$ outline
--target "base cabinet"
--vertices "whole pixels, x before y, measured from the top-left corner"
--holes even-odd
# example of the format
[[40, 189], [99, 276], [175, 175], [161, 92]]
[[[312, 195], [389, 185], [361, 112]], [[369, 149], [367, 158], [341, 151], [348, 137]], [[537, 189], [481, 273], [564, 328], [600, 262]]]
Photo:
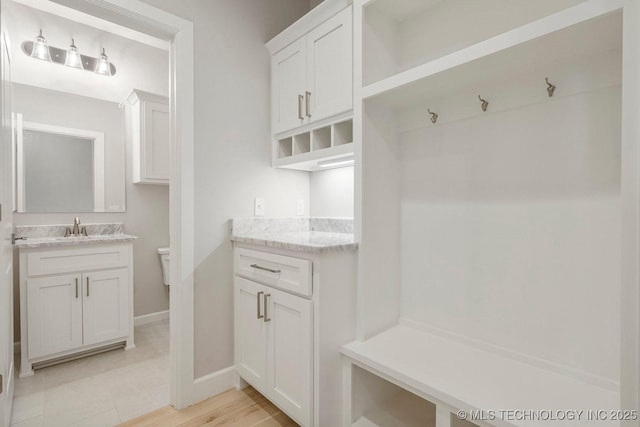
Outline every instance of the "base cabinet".
[[236, 364], [238, 373], [293, 418], [305, 425], [309, 425], [312, 414], [312, 325], [312, 302], [306, 299], [236, 276], [235, 294], [236, 320], [237, 360]]
[[20, 249], [21, 330], [22, 334], [21, 365], [20, 376], [33, 375], [32, 365], [117, 343], [126, 341], [127, 348], [133, 348], [133, 313], [132, 309], [133, 287], [132, 244], [119, 244], [115, 245], [91, 245], [75, 247]]
[[85, 292], [83, 296], [83, 345], [91, 345], [127, 336], [129, 329], [129, 290], [128, 269], [116, 269], [83, 274], [83, 282], [85, 286]]
[[265, 390], [267, 382], [266, 378], [267, 360], [267, 323], [263, 322], [264, 316], [260, 314], [263, 309], [261, 299], [264, 295], [265, 287], [252, 281], [236, 277], [235, 282], [235, 336], [236, 348], [235, 355], [237, 372], [259, 390]]
[[235, 274], [234, 281], [235, 365], [237, 374], [303, 427], [332, 427], [340, 425], [342, 412], [340, 348], [354, 338], [355, 299], [355, 252], [343, 252], [315, 253], [295, 252], [246, 244], [236, 243], [234, 251]]
[[78, 287], [81, 280], [81, 274], [73, 274], [50, 277], [35, 278], [27, 280], [27, 322], [29, 326], [28, 343], [28, 352], [29, 358], [35, 358], [78, 348], [82, 346], [82, 318], [83, 314], [82, 301]]

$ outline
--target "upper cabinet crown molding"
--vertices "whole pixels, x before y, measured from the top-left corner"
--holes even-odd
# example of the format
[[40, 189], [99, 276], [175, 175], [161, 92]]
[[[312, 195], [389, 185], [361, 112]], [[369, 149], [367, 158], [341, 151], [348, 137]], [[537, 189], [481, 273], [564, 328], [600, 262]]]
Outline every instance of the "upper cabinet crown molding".
[[352, 0], [325, 0], [290, 26], [269, 41], [266, 45], [271, 55], [275, 54], [296, 40], [304, 36], [312, 30], [352, 4]]
[[132, 158], [132, 177], [134, 183], [169, 185], [170, 175], [170, 115], [169, 98], [140, 90], [134, 88], [128, 96], [127, 100], [131, 106]]

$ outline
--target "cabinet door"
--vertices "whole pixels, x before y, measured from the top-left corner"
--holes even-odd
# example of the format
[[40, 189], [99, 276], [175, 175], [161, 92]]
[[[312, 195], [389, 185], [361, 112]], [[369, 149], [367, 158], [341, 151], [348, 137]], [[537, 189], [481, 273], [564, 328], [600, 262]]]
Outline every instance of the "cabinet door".
[[272, 56], [272, 109], [273, 133], [280, 133], [297, 127], [305, 123], [305, 112], [304, 97], [306, 89], [306, 38], [303, 37]]
[[310, 106], [310, 111], [306, 111], [312, 122], [352, 109], [352, 13], [349, 7], [307, 34], [307, 87], [309, 100], [305, 100]]
[[311, 425], [313, 387], [312, 374], [313, 370], [312, 333], [312, 301], [270, 288], [267, 288], [265, 296], [267, 303], [266, 319], [269, 326], [269, 336], [267, 345], [268, 375], [268, 387], [267, 396], [290, 416], [303, 425]]
[[143, 111], [142, 121], [143, 125], [141, 138], [142, 142], [142, 151], [141, 156], [143, 163], [143, 173], [142, 182], [151, 183], [161, 183], [168, 184], [170, 176], [170, 112], [168, 104], [151, 101], [144, 101], [142, 105]]
[[266, 373], [267, 325], [264, 321], [264, 295], [266, 288], [254, 282], [236, 276], [235, 281], [234, 305], [235, 331], [235, 364], [237, 372], [257, 389], [265, 393], [266, 387]]
[[130, 302], [129, 279], [129, 269], [108, 270], [83, 274], [83, 329], [84, 345], [90, 345], [114, 339], [125, 337], [129, 335], [129, 306]]
[[82, 327], [82, 302], [81, 275], [62, 275], [56, 276], [28, 279], [26, 284], [27, 290], [28, 354], [30, 359], [53, 354], [77, 348], [83, 346]]

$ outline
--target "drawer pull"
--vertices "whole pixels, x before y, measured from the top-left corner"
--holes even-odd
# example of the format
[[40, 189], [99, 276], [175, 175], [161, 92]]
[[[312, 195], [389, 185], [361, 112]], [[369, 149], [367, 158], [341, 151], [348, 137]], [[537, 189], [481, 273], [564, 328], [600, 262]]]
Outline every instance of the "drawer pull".
[[268, 316], [268, 300], [271, 295], [272, 294], [265, 294], [264, 299], [264, 322], [268, 322], [272, 320]]
[[263, 267], [257, 264], [251, 264], [250, 267], [261, 270], [266, 271], [273, 273], [281, 273], [281, 270], [276, 270], [265, 267]]
[[264, 315], [261, 315], [260, 312], [261, 307], [260, 298], [264, 293], [265, 292], [261, 291], [257, 293], [257, 319], [260, 319], [264, 318]]
[[78, 287], [78, 278], [75, 278], [75, 298], [77, 299], [79, 298]]
[[303, 107], [304, 97], [303, 95], [298, 95], [298, 116], [300, 120], [304, 120], [304, 116], [302, 112]]
[[89, 288], [90, 286], [89, 277], [86, 278], [87, 289], [86, 296], [88, 297], [90, 296], [90, 292]]
[[305, 107], [305, 112], [307, 117], [311, 117], [311, 92], [307, 91], [306, 90], [305, 96], [305, 100], [306, 102]]

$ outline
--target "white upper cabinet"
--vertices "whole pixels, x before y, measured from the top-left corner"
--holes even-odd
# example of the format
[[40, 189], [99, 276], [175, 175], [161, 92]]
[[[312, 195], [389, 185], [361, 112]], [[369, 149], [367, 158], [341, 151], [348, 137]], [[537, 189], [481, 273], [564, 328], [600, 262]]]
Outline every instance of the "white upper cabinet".
[[305, 16], [267, 44], [272, 56], [272, 130], [274, 134], [279, 134], [352, 110], [352, 10], [343, 0], [331, 2]]
[[352, 109], [352, 13], [350, 7], [340, 13], [310, 32], [307, 36], [307, 91], [305, 95], [305, 113], [311, 122], [323, 119], [348, 110]]
[[306, 56], [306, 41], [303, 37], [284, 49], [275, 54], [272, 59], [272, 72], [273, 80], [272, 84], [273, 108], [273, 129], [276, 134], [305, 124], [304, 99], [306, 88], [306, 69], [307, 65]]
[[170, 111], [168, 98], [134, 89], [127, 98], [131, 106], [132, 154], [132, 175], [134, 183], [155, 184], [169, 185], [170, 171]]

